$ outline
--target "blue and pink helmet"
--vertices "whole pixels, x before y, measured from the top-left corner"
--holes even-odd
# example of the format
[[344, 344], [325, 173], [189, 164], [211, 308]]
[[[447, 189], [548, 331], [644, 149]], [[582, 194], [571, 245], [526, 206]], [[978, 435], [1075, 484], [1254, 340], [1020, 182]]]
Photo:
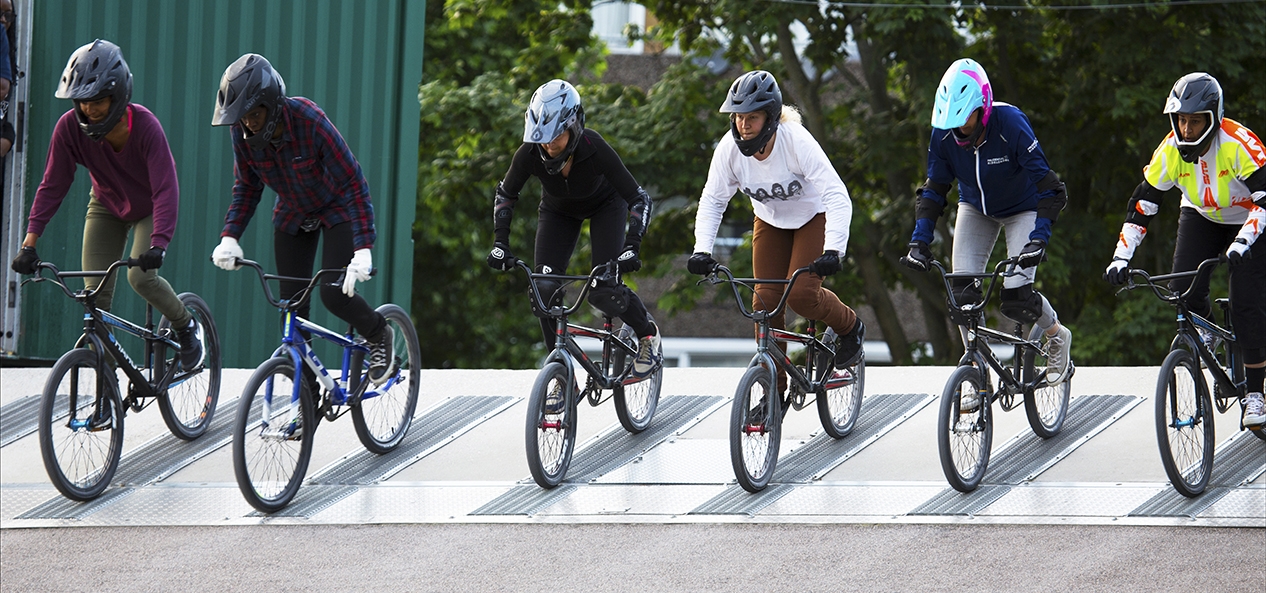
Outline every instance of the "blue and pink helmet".
[[[984, 68], [974, 60], [967, 58], [956, 60], [947, 70], [937, 88], [931, 121], [931, 127], [956, 131], [968, 121], [975, 110], [982, 109], [980, 125], [972, 136], [977, 136], [988, 122], [992, 110], [993, 98], [992, 88]], [[956, 133], [955, 137], [959, 144], [965, 146], [974, 143], [974, 138], [963, 137]]]

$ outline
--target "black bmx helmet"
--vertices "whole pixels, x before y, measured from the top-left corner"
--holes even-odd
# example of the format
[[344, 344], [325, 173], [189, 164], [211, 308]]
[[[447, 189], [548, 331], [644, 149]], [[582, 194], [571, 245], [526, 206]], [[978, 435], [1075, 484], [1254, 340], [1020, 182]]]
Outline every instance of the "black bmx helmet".
[[[1221, 126], [1223, 115], [1223, 92], [1217, 80], [1207, 73], [1197, 72], [1185, 75], [1178, 80], [1170, 92], [1164, 107], [1164, 113], [1169, 116], [1179, 151], [1183, 160], [1189, 163], [1195, 163], [1208, 148]], [[1207, 125], [1202, 135], [1194, 141], [1186, 141], [1179, 132], [1177, 121], [1177, 114], [1204, 114], [1208, 116]]]
[[[561, 171], [577, 146], [584, 129], [585, 116], [580, 96], [574, 86], [562, 79], [554, 79], [540, 86], [533, 94], [525, 115], [525, 126], [523, 142], [535, 144], [548, 173], [552, 175], [557, 174]], [[552, 142], [565, 131], [570, 133], [567, 145], [558, 156], [551, 158], [548, 154], [543, 145]]]
[[110, 109], [105, 119], [97, 123], [91, 123], [78, 108], [74, 109], [81, 130], [94, 141], [100, 141], [111, 131], [124, 114], [130, 101], [132, 89], [132, 75], [119, 47], [110, 41], [98, 39], [75, 50], [70, 57], [61, 77], [55, 96], [60, 99], [70, 99], [76, 102], [99, 100], [108, 96], [112, 98]]
[[741, 153], [745, 156], [752, 156], [761, 150], [773, 135], [780, 121], [783, 103], [781, 92], [773, 75], [767, 71], [755, 70], [744, 74], [737, 78], [731, 87], [724, 102], [719, 111], [723, 113], [748, 113], [764, 110], [768, 117], [759, 134], [749, 140], [743, 141], [731, 117], [731, 133]]
[[238, 123], [246, 114], [257, 106], [262, 105], [268, 109], [267, 119], [263, 130], [253, 134], [242, 125], [244, 139], [252, 149], [262, 149], [271, 142], [282, 117], [286, 89], [284, 80], [273, 68], [267, 59], [258, 54], [248, 53], [241, 56], [227, 68], [222, 77], [217, 95], [215, 110], [213, 115], [212, 126], [223, 126]]

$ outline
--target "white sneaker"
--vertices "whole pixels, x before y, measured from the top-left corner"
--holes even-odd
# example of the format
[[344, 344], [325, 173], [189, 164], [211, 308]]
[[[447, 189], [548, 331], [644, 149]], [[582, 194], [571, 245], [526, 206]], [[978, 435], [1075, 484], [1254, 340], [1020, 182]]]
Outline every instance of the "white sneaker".
[[980, 395], [975, 389], [962, 391], [960, 395], [960, 405], [959, 414], [965, 414], [974, 413], [980, 405], [981, 399]]
[[1056, 385], [1062, 382], [1066, 376], [1070, 360], [1069, 353], [1071, 338], [1071, 332], [1066, 326], [1062, 325], [1055, 335], [1048, 337], [1047, 365], [1046, 374], [1047, 384]]
[[638, 353], [633, 365], [633, 371], [630, 378], [636, 382], [647, 378], [662, 364], [661, 339], [657, 325], [654, 334], [639, 339], [639, 346]]
[[1266, 403], [1262, 392], [1254, 392], [1246, 395], [1244, 402], [1244, 411], [1243, 424], [1245, 428], [1260, 428], [1266, 424]]

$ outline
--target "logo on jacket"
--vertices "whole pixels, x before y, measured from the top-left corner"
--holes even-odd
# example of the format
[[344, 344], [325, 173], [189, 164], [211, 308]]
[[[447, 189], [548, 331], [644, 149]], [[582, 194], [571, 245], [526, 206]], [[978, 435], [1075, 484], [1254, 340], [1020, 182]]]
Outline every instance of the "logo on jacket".
[[774, 183], [768, 192], [763, 187], [755, 190], [748, 188], [742, 188], [743, 193], [756, 200], [763, 203], [768, 202], [773, 200], [786, 201], [795, 197], [803, 193], [803, 188], [801, 183], [797, 180], [792, 180], [786, 189], [779, 183]]
[[987, 159], [987, 165], [994, 165], [1003, 164], [1009, 162], [1009, 157], [1005, 156], [995, 157]]

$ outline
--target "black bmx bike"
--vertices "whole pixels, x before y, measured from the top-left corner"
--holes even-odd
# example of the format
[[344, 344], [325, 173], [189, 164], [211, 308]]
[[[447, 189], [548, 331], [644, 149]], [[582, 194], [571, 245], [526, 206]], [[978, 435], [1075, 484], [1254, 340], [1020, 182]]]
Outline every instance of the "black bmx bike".
[[[1168, 354], [1162, 364], [1157, 383], [1155, 402], [1155, 426], [1162, 463], [1173, 487], [1184, 496], [1195, 497], [1204, 491], [1212, 474], [1215, 443], [1214, 408], [1225, 414], [1238, 400], [1242, 408], [1247, 389], [1242, 349], [1233, 330], [1229, 299], [1215, 299], [1223, 315], [1224, 327], [1189, 310], [1185, 299], [1196, 285], [1207, 282], [1212, 271], [1223, 258], [1205, 259], [1194, 271], [1152, 276], [1142, 269], [1129, 269], [1127, 285], [1121, 290], [1149, 289], [1161, 300], [1175, 307], [1177, 314], [1177, 329]], [[1176, 278], [1196, 278], [1184, 293], [1176, 293], [1163, 283]], [[1213, 382], [1212, 397], [1202, 366], [1206, 369]], [[1266, 430], [1250, 429], [1257, 437], [1266, 440]], [[1209, 336], [1209, 342], [1201, 338], [1201, 329]]]
[[[986, 471], [991, 453], [994, 420], [991, 404], [998, 402], [1004, 411], [1012, 411], [1023, 403], [1029, 424], [1036, 435], [1044, 439], [1051, 438], [1060, 432], [1067, 414], [1075, 365], [1070, 358], [1067, 371], [1059, 384], [1047, 382], [1045, 369], [1048, 352], [1041, 340], [1042, 328], [1034, 323], [1026, 337], [1022, 323], [1016, 322], [1009, 333], [985, 326], [985, 310], [1000, 279], [1019, 274], [1016, 257], [998, 262], [992, 273], [950, 273], [937, 261], [930, 262], [942, 275], [951, 320], [963, 328], [966, 335], [965, 353], [945, 384], [940, 403], [937, 434], [939, 457], [945, 478], [955, 490], [968, 493], [978, 487]], [[1010, 366], [999, 361], [987, 342], [994, 342], [1014, 347]], [[993, 374], [998, 376], [998, 388], [994, 388]], [[986, 279], [987, 287], [980, 289]]]
[[[701, 282], [716, 284], [727, 283], [731, 286], [739, 312], [757, 324], [756, 351], [739, 383], [732, 406], [729, 431], [731, 461], [738, 484], [749, 492], [759, 492], [767, 486], [775, 470], [780, 448], [782, 420], [788, 409], [801, 410], [816, 401], [819, 417], [826, 433], [837, 439], [847, 436], [855, 427], [862, 401], [865, 377], [865, 352], [853, 366], [835, 370], [834, 332], [829, 328], [817, 338], [815, 321], [809, 320], [806, 334], [770, 327], [771, 320], [783, 313], [793, 285], [809, 268], [798, 268], [789, 279], [735, 278], [727, 267], [718, 264]], [[755, 284], [780, 284], [786, 286], [779, 301], [774, 307], [765, 310], [749, 309], [739, 290], [740, 285], [755, 292]], [[771, 348], [771, 344], [797, 343], [805, 347], [805, 363], [797, 366], [787, 355], [785, 346]], [[777, 391], [779, 369], [788, 375], [788, 388], [785, 394]]]
[[[578, 311], [592, 288], [607, 283], [619, 283], [618, 267], [614, 261], [595, 267], [588, 276], [534, 273], [523, 261], [515, 259], [515, 266], [527, 274], [532, 297], [537, 309], [554, 322], [556, 340], [554, 349], [547, 357], [529, 395], [525, 435], [527, 461], [534, 481], [543, 488], [553, 488], [563, 481], [571, 461], [577, 433], [577, 407], [582, 400], [595, 407], [614, 397], [617, 416], [622, 426], [630, 433], [640, 433], [649, 426], [659, 401], [663, 370], [661, 362], [648, 378], [638, 380], [632, 377], [634, 361], [638, 353], [638, 338], [626, 324], [615, 330], [612, 316], [604, 314], [601, 330], [568, 322], [568, 317]], [[599, 339], [602, 344], [602, 359], [592, 360], [576, 341], [577, 337]], [[564, 304], [562, 297], [567, 285], [584, 282], [571, 305]], [[575, 371], [577, 364], [585, 371], [587, 378], [582, 391]], [[558, 286], [554, 294], [543, 296], [543, 285]]]
[[[196, 318], [203, 357], [189, 369], [179, 363], [180, 347], [170, 321], [163, 317], [155, 327], [152, 307], [147, 302], [144, 327], [97, 307], [96, 296], [119, 268], [140, 265], [134, 258], [113, 262], [105, 271], [61, 271], [51, 263], [40, 262], [37, 275], [23, 282], [52, 282], [84, 308], [84, 331], [73, 348], [60, 357], [51, 370], [44, 387], [38, 420], [39, 443], [44, 465], [53, 485], [67, 498], [79, 501], [94, 499], [104, 491], [116, 472], [122, 452], [125, 416], [129, 411], [139, 412], [156, 401], [167, 428], [179, 439], [191, 441], [205, 433], [214, 415], [219, 394], [221, 365], [217, 330], [209, 308], [199, 296], [188, 292], [177, 295], [184, 306]], [[135, 363], [115, 337], [116, 333], [129, 334], [145, 341], [141, 361]], [[66, 283], [67, 278], [102, 277], [97, 289], [72, 290]], [[126, 392], [121, 389], [114, 365], [129, 379]]]

